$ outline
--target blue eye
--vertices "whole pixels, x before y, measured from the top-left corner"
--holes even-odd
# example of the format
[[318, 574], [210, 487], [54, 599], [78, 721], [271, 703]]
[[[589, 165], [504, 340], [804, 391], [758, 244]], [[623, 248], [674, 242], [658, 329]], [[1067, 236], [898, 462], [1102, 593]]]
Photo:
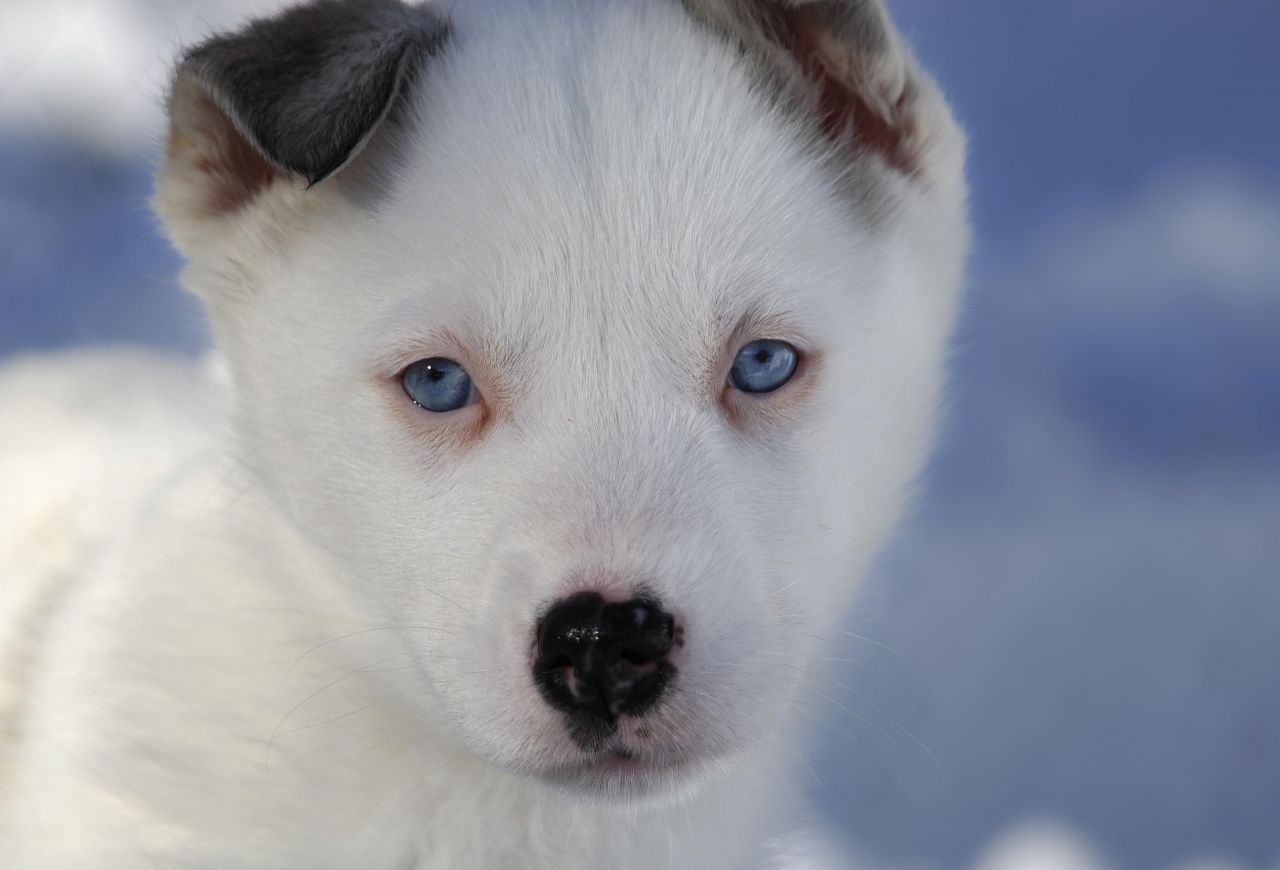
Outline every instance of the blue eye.
[[429, 411], [442, 413], [459, 409], [469, 404], [473, 391], [471, 378], [463, 367], [455, 361], [439, 356], [415, 362], [407, 367], [401, 375], [401, 380], [405, 393], [419, 406]]
[[745, 393], [766, 393], [776, 390], [789, 381], [794, 374], [798, 361], [798, 352], [792, 345], [779, 340], [759, 339], [746, 344], [738, 353], [730, 370], [729, 379], [732, 386]]

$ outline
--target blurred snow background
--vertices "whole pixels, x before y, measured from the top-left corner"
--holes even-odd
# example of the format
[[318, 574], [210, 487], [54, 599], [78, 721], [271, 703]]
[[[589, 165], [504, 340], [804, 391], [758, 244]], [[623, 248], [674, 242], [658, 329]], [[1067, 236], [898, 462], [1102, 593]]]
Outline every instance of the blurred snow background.
[[[951, 417], [917, 511], [888, 554], [849, 624], [841, 687], [811, 706], [826, 724], [814, 792], [831, 818], [880, 866], [1022, 868], [1280, 867], [1280, 53], [1280, 5], [1271, 0], [1077, 0], [1071, 3], [890, 1], [903, 28], [949, 92], [971, 134], [977, 247], [966, 316], [959, 336]], [[195, 350], [205, 340], [195, 307], [173, 287], [177, 264], [146, 210], [167, 67], [177, 46], [274, 4], [239, 0], [4, 0], [0, 5], [0, 353], [122, 339]]]

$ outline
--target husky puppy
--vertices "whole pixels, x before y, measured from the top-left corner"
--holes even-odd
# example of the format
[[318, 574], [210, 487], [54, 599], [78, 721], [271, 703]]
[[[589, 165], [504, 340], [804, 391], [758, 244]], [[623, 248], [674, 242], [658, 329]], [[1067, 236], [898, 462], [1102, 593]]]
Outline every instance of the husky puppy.
[[189, 264], [183, 281], [205, 304], [218, 351], [201, 365], [135, 352], [93, 352], [13, 363], [0, 376], [0, 855], [7, 870], [106, 868], [452, 868], [753, 868], [790, 861], [804, 826], [801, 748], [824, 652], [855, 586], [900, 513], [930, 442], [967, 243], [962, 136], [933, 81], [919, 69], [878, 0], [476, 0], [445, 8], [386, 0], [317, 0], [186, 49], [176, 67], [155, 208]]

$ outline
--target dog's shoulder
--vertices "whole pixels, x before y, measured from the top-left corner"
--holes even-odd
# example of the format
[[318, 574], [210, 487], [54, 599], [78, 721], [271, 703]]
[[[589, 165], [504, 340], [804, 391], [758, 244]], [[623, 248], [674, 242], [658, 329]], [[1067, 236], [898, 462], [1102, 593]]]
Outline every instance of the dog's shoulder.
[[0, 775], [8, 766], [35, 669], [50, 628], [68, 597], [76, 594], [94, 562], [137, 517], [163, 477], [208, 448], [207, 377], [198, 362], [153, 351], [117, 349], [22, 355], [0, 367], [0, 536], [0, 712]]
[[161, 478], [209, 447], [208, 380], [200, 363], [152, 351], [117, 349], [96, 349], [22, 356], [0, 367], [0, 523], [0, 571], [7, 580], [0, 590], [0, 626], [22, 625], [21, 612], [51, 594], [51, 587], [80, 575], [93, 553], [135, 515]]
[[[369, 704], [394, 691], [376, 681], [341, 679], [368, 662], [347, 663], [350, 647], [328, 642], [367, 625], [347, 609], [332, 613], [323, 557], [299, 540], [280, 511], [253, 486], [230, 453], [214, 375], [206, 363], [147, 352], [94, 351], [26, 358], [0, 369], [0, 404], [13, 410], [0, 426], [0, 755], [0, 850], [23, 866], [117, 866], [142, 851], [168, 866], [185, 866], [166, 842], [175, 826], [197, 827], [209, 852], [227, 858], [226, 866], [250, 866], [248, 855], [300, 847], [286, 806], [315, 776], [332, 786], [334, 814], [361, 807], [373, 817], [378, 803], [347, 782], [347, 755], [374, 766], [390, 713]], [[358, 650], [375, 662], [392, 656], [392, 642], [381, 635]], [[66, 818], [95, 819], [65, 837]], [[362, 843], [370, 855], [393, 847]]]

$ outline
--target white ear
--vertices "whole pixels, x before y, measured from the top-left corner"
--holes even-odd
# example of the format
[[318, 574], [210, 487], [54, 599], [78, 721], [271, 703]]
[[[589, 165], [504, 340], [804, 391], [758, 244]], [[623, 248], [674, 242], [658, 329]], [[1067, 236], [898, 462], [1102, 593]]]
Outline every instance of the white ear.
[[254, 21], [238, 32], [215, 36], [185, 51], [178, 64], [169, 102], [170, 127], [165, 164], [159, 179], [156, 207], [179, 248], [193, 255], [209, 230], [234, 219], [268, 191], [281, 188], [305, 189], [339, 172], [364, 149], [426, 57], [442, 46], [448, 28], [435, 12], [392, 0], [315, 0], [271, 18]]
[[958, 170], [963, 154], [963, 140], [937, 87], [919, 67], [895, 29], [881, 0], [684, 0], [692, 12], [738, 44], [747, 55], [761, 64], [767, 75], [807, 112], [825, 136], [860, 155], [875, 154], [900, 173], [914, 177]]

